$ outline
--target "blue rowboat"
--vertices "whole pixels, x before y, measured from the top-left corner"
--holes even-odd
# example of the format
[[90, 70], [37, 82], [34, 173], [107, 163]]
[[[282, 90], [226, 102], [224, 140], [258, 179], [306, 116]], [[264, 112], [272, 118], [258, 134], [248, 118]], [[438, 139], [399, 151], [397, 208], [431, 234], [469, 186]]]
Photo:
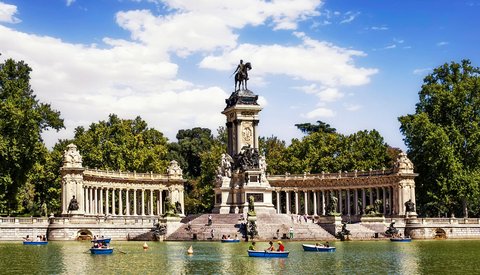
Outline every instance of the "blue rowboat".
[[105, 248], [90, 248], [91, 255], [92, 254], [97, 254], [95, 255], [102, 254], [112, 254], [113, 252], [113, 248], [107, 247]]
[[260, 251], [248, 250], [248, 253], [249, 257], [255, 257], [274, 258], [287, 258], [289, 254], [289, 251], [285, 251], [281, 252], [277, 251]]
[[390, 241], [395, 242], [410, 242], [413, 240], [410, 238], [390, 238]]
[[314, 245], [302, 244], [304, 251], [319, 252], [335, 252], [336, 248], [335, 247], [317, 246]]
[[47, 245], [48, 243], [48, 241], [23, 241], [23, 244], [26, 245]]
[[238, 243], [241, 241], [238, 239], [222, 239], [221, 242], [224, 243]]

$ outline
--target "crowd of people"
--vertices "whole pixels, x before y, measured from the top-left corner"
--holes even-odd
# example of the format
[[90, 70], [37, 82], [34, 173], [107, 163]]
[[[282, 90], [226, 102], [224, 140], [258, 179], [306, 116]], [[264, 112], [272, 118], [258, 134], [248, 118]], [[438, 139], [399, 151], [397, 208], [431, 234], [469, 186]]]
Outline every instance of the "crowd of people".
[[[283, 241], [277, 241], [278, 246], [277, 250], [274, 246], [273, 242], [271, 240], [269, 243], [269, 247], [264, 251], [273, 251], [284, 252], [285, 250], [285, 248], [282, 242]], [[254, 240], [249, 247], [248, 250], [256, 251], [256, 243]]]

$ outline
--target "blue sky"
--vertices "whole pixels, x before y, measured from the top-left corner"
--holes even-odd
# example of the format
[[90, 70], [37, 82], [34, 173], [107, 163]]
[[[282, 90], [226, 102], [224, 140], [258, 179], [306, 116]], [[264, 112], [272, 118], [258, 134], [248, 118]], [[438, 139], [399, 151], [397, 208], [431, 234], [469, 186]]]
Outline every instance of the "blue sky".
[[276, 136], [287, 141], [302, 136], [293, 124], [320, 120], [328, 123], [342, 133], [349, 134], [359, 130], [377, 129], [389, 145], [406, 149], [399, 130], [398, 116], [413, 113], [424, 76], [443, 63], [468, 58], [476, 66], [480, 66], [479, 50], [480, 0], [383, 0], [272, 0], [268, 1], [250, 0], [235, 1], [213, 0], [20, 0], [0, 0], [0, 57], [26, 61], [33, 68], [31, 85], [39, 99], [50, 104], [61, 113], [66, 125], [65, 131], [44, 133], [45, 142], [51, 147], [59, 138], [71, 138], [75, 127], [106, 119], [111, 112], [123, 118], [133, 118], [138, 115], [173, 141], [178, 130], [200, 126], [215, 130], [226, 122], [221, 112], [225, 106], [225, 100], [233, 90], [233, 80], [230, 76], [240, 59], [251, 62], [249, 89], [257, 93], [264, 108], [260, 115], [260, 136]]

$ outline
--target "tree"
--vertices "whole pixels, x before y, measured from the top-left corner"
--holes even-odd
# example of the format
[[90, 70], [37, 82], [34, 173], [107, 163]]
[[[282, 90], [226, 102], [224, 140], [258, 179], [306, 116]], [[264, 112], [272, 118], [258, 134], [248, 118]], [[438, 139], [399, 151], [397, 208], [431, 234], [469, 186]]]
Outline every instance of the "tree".
[[83, 166], [87, 167], [125, 171], [165, 173], [168, 166], [167, 151], [167, 140], [162, 133], [154, 129], [148, 127], [147, 123], [139, 117], [132, 119], [120, 119], [116, 114], [110, 114], [108, 121], [101, 121], [97, 123], [92, 123], [87, 131], [82, 127], [75, 128], [75, 137], [71, 142], [76, 144], [83, 158]]
[[317, 125], [314, 125], [310, 123], [306, 123], [296, 124], [294, 125], [305, 134], [311, 134], [315, 132], [334, 133], [336, 132], [336, 129], [331, 127], [330, 125], [326, 123], [321, 121], [317, 121]]
[[404, 140], [408, 148], [408, 155], [414, 164], [419, 175], [416, 181], [417, 191], [417, 201], [424, 214], [431, 215], [440, 215], [444, 213], [461, 214], [468, 216], [469, 205], [478, 204], [479, 195], [480, 161], [480, 68], [472, 67], [470, 60], [462, 60], [461, 63], [451, 62], [434, 69], [432, 73], [424, 78], [424, 82], [419, 93], [419, 101], [416, 105], [416, 113], [399, 117], [401, 133], [405, 136]]
[[29, 83], [31, 68], [24, 61], [16, 62], [11, 58], [0, 64], [0, 187], [0, 198], [2, 208], [7, 210], [8, 214], [17, 207], [17, 194], [20, 189], [24, 187], [27, 181], [29, 173], [33, 168], [38, 159], [42, 158], [45, 153], [45, 148], [41, 135], [43, 131], [49, 128], [58, 130], [64, 127], [63, 122], [58, 111], [53, 110], [49, 104], [42, 103], [37, 100]]

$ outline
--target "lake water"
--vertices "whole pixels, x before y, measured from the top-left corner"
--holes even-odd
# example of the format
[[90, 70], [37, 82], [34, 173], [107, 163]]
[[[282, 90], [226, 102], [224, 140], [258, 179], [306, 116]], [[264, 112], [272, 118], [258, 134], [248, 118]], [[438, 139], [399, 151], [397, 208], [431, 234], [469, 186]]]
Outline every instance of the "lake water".
[[[46, 246], [25, 246], [20, 242], [0, 242], [0, 274], [182, 274], [336, 274], [480, 274], [480, 241], [476, 240], [414, 241], [410, 243], [393, 243], [389, 241], [366, 241], [334, 242], [330, 243], [338, 249], [333, 253], [302, 252], [301, 242], [284, 242], [286, 249], [290, 251], [289, 257], [284, 259], [266, 258], [249, 258], [247, 254], [248, 243], [190, 242], [148, 242], [149, 250], [143, 251], [143, 242], [111, 242], [116, 251], [111, 255], [89, 255], [90, 242], [51, 242]], [[259, 242], [256, 249], [263, 249], [268, 246], [266, 242]], [[193, 244], [194, 254], [190, 256], [185, 251]]]

